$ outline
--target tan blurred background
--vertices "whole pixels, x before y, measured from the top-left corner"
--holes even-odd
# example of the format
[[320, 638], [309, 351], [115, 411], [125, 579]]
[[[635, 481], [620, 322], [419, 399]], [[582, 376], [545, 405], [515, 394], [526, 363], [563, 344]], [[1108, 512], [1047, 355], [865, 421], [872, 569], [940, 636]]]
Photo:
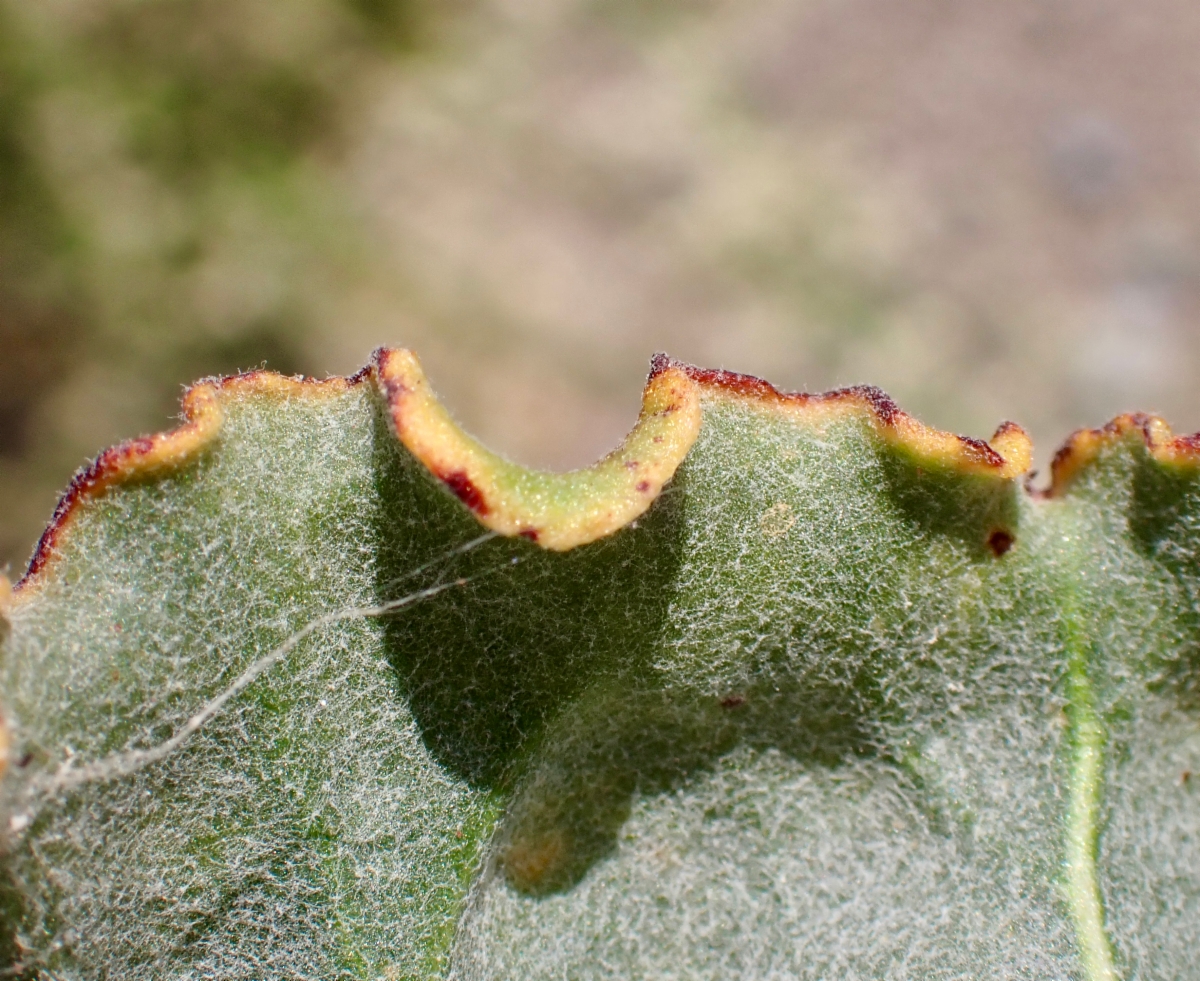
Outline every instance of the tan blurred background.
[[413, 346], [459, 419], [491, 445], [526, 463], [563, 469], [590, 461], [615, 443], [633, 421], [648, 358], [658, 348], [690, 361], [760, 374], [789, 389], [875, 382], [929, 423], [979, 436], [1011, 417], [1035, 434], [1041, 463], [1069, 430], [1135, 407], [1163, 412], [1178, 429], [1200, 429], [1200, 6], [1189, 0], [455, 0], [0, 0], [0, 561], [17, 574], [73, 469], [114, 440], [170, 425], [183, 382], [258, 365], [318, 375], [354, 371], [378, 343]]

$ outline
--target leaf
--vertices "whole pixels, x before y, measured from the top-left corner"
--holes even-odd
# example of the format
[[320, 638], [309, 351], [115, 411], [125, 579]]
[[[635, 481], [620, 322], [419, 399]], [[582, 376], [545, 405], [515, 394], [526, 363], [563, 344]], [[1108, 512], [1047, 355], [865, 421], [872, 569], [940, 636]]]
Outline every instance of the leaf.
[[10, 973], [44, 977], [397, 978], [1187, 978], [1200, 969], [1191, 935], [1200, 915], [1200, 816], [1191, 772], [1200, 758], [1199, 647], [1200, 440], [1173, 437], [1159, 419], [1134, 415], [1074, 436], [1056, 460], [1048, 492], [1027, 492], [1028, 438], [1007, 423], [988, 444], [926, 429], [873, 389], [785, 396], [761, 381], [655, 359], [639, 422], [622, 447], [591, 469], [561, 476], [529, 472], [498, 459], [455, 428], [407, 352], [383, 351], [358, 377], [317, 383], [258, 373], [193, 388], [182, 429], [112, 449], [76, 479], [11, 601], [1, 671], [11, 746], [3, 790]]

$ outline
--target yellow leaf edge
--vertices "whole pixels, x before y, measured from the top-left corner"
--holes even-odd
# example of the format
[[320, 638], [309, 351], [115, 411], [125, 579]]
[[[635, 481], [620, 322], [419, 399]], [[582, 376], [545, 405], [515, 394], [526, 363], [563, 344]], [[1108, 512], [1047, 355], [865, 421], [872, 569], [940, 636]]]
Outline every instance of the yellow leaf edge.
[[[850, 415], [868, 420], [882, 441], [926, 465], [1016, 481], [1029, 471], [1033, 444], [1021, 426], [1005, 421], [988, 442], [928, 427], [902, 410], [877, 387], [859, 386], [818, 394], [784, 392], [754, 376], [692, 366], [659, 354], [653, 359], [638, 421], [620, 446], [592, 466], [567, 473], [549, 473], [518, 466], [491, 452], [460, 428], [436, 397], [414, 353], [402, 348], [379, 348], [366, 367], [352, 376], [316, 379], [262, 370], [198, 382], [183, 395], [181, 425], [173, 430], [129, 440], [108, 449], [75, 475], [34, 551], [26, 573], [14, 588], [0, 583], [0, 616], [36, 592], [53, 566], [73, 522], [90, 501], [123, 484], [163, 475], [187, 463], [212, 444], [221, 431], [226, 403], [251, 396], [286, 399], [335, 397], [361, 384], [373, 384], [383, 399], [391, 426], [398, 439], [489, 529], [503, 535], [523, 536], [550, 550], [567, 550], [611, 534], [643, 515], [675, 473], [700, 433], [705, 402], [731, 400], [790, 417], [799, 425], [819, 424], [832, 417]], [[1139, 435], [1156, 460], [1175, 466], [1200, 466], [1200, 436], [1175, 436], [1161, 417], [1127, 413], [1101, 428], [1076, 431], [1053, 459], [1051, 484], [1040, 497], [1059, 497], [1104, 448]]]

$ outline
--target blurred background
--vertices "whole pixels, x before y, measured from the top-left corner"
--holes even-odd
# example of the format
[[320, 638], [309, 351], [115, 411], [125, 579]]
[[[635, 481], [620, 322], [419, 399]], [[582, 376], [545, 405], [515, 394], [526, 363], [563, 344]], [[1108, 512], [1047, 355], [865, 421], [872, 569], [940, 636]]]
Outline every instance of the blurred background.
[[0, 563], [18, 575], [71, 472], [110, 442], [172, 424], [182, 385], [204, 375], [259, 367], [318, 375], [355, 371], [379, 343], [415, 347], [439, 391], [463, 423], [491, 446], [527, 464], [561, 469], [588, 463], [616, 443], [633, 422], [651, 352], [762, 375], [784, 387], [817, 390], [855, 382], [875, 382], [928, 423], [982, 437], [1010, 417], [1034, 433], [1040, 465], [1070, 430], [1133, 408], [1161, 411], [1181, 431], [1200, 422], [1200, 14], [1195, 0], [510, 0], [0, 0]]

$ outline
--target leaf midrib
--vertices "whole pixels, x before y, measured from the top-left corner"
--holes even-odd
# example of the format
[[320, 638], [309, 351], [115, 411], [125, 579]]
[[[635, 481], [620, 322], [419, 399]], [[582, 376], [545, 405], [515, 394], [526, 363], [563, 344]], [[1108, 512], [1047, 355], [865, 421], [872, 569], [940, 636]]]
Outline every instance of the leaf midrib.
[[1089, 670], [1095, 648], [1082, 610], [1079, 594], [1081, 579], [1076, 563], [1067, 557], [1061, 596], [1067, 661], [1067, 687], [1069, 726], [1069, 784], [1065, 850], [1068, 904], [1086, 981], [1118, 981], [1111, 943], [1106, 931], [1097, 868], [1100, 811], [1106, 734], [1095, 704], [1095, 695]]

